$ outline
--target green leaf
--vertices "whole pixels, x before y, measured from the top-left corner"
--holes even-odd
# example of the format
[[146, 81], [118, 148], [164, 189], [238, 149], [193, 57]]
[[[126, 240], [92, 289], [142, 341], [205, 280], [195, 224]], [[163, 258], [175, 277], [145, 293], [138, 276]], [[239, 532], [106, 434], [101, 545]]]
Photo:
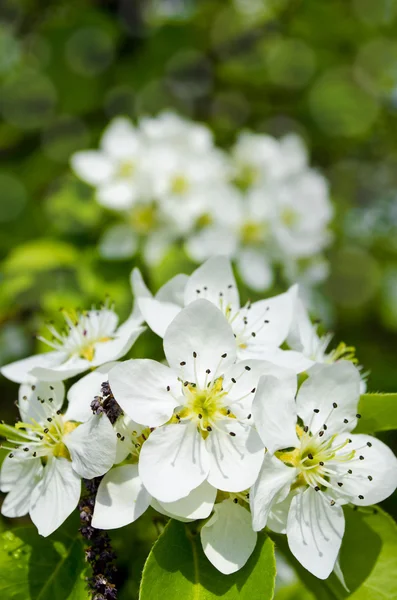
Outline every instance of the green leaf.
[[362, 416], [354, 433], [371, 433], [379, 431], [385, 431], [397, 429], [397, 394], [393, 393], [383, 394], [369, 393], [363, 394], [360, 398], [359, 407], [358, 411]]
[[391, 517], [379, 508], [372, 508], [355, 510], [345, 507], [346, 528], [340, 554], [340, 565], [348, 591], [342, 585], [334, 574], [324, 581], [317, 579], [302, 567], [289, 553], [286, 536], [275, 536], [276, 544], [292, 563], [301, 579], [314, 594], [317, 600], [342, 600], [346, 598], [353, 600], [392, 600], [397, 598], [397, 579], [394, 575], [397, 571], [397, 526]]
[[79, 536], [77, 523], [73, 530], [73, 536], [69, 534], [66, 527], [60, 529], [48, 538], [42, 538], [34, 527], [23, 527], [6, 531], [0, 535], [0, 596], [2, 600], [88, 600], [89, 596], [84, 579], [86, 566], [82, 541]]
[[3, 269], [6, 274], [23, 273], [28, 273], [32, 271], [38, 272], [47, 270], [74, 266], [80, 259], [77, 249], [71, 245], [60, 241], [45, 239], [41, 239], [28, 242], [19, 246], [12, 250], [3, 264]]
[[224, 576], [214, 568], [203, 553], [199, 535], [194, 526], [187, 526], [177, 521], [171, 520], [151, 550], [143, 571], [140, 593], [140, 600], [152, 600], [156, 598], [163, 598], [167, 600], [211, 600], [215, 599], [234, 600], [251, 600], [258, 598], [265, 600], [273, 598], [275, 574], [274, 543], [264, 534], [259, 534], [256, 549], [243, 569], [232, 575]]

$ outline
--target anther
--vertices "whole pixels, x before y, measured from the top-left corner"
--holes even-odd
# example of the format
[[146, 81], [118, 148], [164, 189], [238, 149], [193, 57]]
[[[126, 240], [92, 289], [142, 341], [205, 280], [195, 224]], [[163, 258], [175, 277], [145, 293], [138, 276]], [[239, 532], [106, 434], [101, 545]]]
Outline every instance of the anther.
[[326, 430], [327, 430], [327, 425], [325, 424], [323, 424], [323, 429]]
[[247, 366], [245, 366], [245, 370], [250, 371], [251, 369], [251, 367]]
[[199, 420], [200, 418], [201, 420], [203, 416], [200, 412], [198, 415]]
[[324, 462], [322, 461], [320, 461], [319, 464], [320, 466], [324, 466]]
[[33, 457], [36, 457], [37, 456], [37, 452], [34, 452], [33, 455]]
[[[181, 419], [179, 414], [177, 414], [175, 415], [177, 420], [180, 421], [180, 419]], [[202, 418], [200, 416], [199, 414], [199, 418]]]
[[29, 450], [29, 449], [30, 448], [26, 447], [22, 449], [26, 452], [30, 451]]
[[168, 384], [167, 388], [166, 388], [168, 392], [169, 392], [171, 388], [170, 387]]
[[330, 505], [333, 506], [335, 505], [335, 500], [331, 500]]
[[52, 418], [50, 416], [49, 418], [48, 416], [47, 421], [51, 423], [52, 422]]
[[367, 446], [370, 447], [372, 447], [372, 443], [371, 442], [367, 442]]
[[56, 413], [58, 415], [62, 414], [61, 413], [61, 410], [57, 410]]
[[31, 388], [33, 391], [37, 388], [36, 387], [35, 385], [32, 385]]
[[360, 460], [364, 460], [364, 456], [360, 455], [359, 458]]
[[180, 364], [180, 366], [185, 366], [186, 364], [186, 362], [185, 361], [181, 361]]
[[319, 409], [313, 409], [313, 412], [317, 414], [320, 412]]
[[211, 372], [210, 368], [209, 370], [208, 368], [206, 371], [207, 374], [210, 374]]
[[236, 379], [232, 377], [231, 380], [233, 383], [236, 383]]
[[234, 498], [233, 501], [236, 505], [238, 503], [238, 499], [236, 498]]
[[319, 437], [322, 437], [324, 435], [324, 431], [320, 431], [319, 433]]
[[364, 497], [363, 495], [359, 495], [358, 497], [361, 501], [362, 499], [363, 501]]
[[47, 428], [46, 429], [45, 427], [44, 432], [46, 435], [49, 431], [49, 429]]
[[359, 419], [361, 418], [361, 414], [356, 414], [356, 418]]
[[254, 337], [256, 337], [256, 333], [255, 332], [251, 332], [251, 336]]
[[344, 486], [343, 485], [343, 483], [341, 482], [337, 482], [337, 485], [340, 487]]
[[121, 436], [121, 433], [118, 432], [117, 434], [117, 438], [119, 438], [120, 440]]
[[256, 389], [257, 388], [253, 388], [251, 391], [251, 393], [255, 393]]
[[185, 386], [183, 387], [187, 387], [189, 383], [188, 381], [185, 381], [183, 385]]
[[373, 478], [370, 474], [368, 477], [369, 482], [370, 481], [374, 480], [373, 479]]
[[12, 454], [11, 452], [8, 456], [10, 457], [8, 458], [13, 458], [14, 456], [13, 452]]
[[247, 417], [248, 420], [251, 419], [252, 415], [250, 413]]
[[193, 357], [196, 358], [197, 358], [197, 354], [194, 350], [193, 352]]
[[308, 458], [311, 460], [313, 460], [313, 456], [310, 452], [308, 455]]
[[227, 357], [227, 353], [225, 353], [221, 355], [221, 358], [226, 358]]
[[231, 285], [230, 283], [228, 286], [228, 289], [232, 289], [233, 287], [232, 283]]
[[212, 430], [213, 429], [209, 426], [206, 427], [208, 428], [206, 428], [208, 432], [211, 432]]
[[201, 290], [200, 289], [196, 289], [196, 293], [199, 294], [201, 293]]
[[348, 474], [352, 474], [353, 472], [350, 468], [348, 471]]
[[235, 433], [231, 431], [230, 433], [229, 431], [229, 435], [231, 436], [234, 437], [236, 436], [236, 433]]
[[345, 418], [344, 421], [345, 425], [346, 424], [348, 423], [348, 419]]
[[320, 491], [320, 487], [319, 486], [315, 486], [314, 490], [317, 492]]
[[304, 432], [307, 433], [309, 429], [308, 426], [305, 426], [304, 428]]
[[333, 407], [335, 410], [338, 406], [336, 402], [333, 403]]
[[54, 387], [50, 385], [50, 387], [49, 385], [50, 390], [54, 390]]

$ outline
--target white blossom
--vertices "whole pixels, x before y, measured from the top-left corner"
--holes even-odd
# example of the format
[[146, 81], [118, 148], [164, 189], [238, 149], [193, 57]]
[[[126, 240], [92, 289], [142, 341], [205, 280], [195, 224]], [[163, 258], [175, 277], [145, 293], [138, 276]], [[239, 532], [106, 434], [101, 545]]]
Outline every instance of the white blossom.
[[261, 378], [253, 404], [253, 414], [257, 429], [268, 450], [259, 477], [250, 492], [250, 499], [254, 530], [259, 530], [267, 525], [287, 534], [290, 550], [303, 566], [319, 578], [326, 579], [334, 568], [344, 532], [344, 518], [342, 505], [349, 503], [366, 506], [382, 501], [394, 491], [397, 485], [397, 461], [391, 450], [378, 439], [362, 434], [351, 434], [358, 420], [357, 408], [360, 391], [360, 373], [348, 360], [330, 365], [317, 365], [310, 370], [309, 377], [301, 386], [295, 399], [297, 390], [292, 381], [266, 376]]
[[31, 375], [42, 381], [64, 380], [108, 362], [116, 360], [126, 354], [140, 334], [144, 331], [136, 317], [134, 310], [129, 319], [123, 324], [118, 327], [118, 317], [111, 307], [106, 307], [73, 314], [63, 311], [65, 322], [65, 330], [60, 332], [51, 324], [47, 326], [52, 339], [42, 337], [38, 338], [53, 349], [49, 352], [35, 355], [9, 364], [1, 368], [1, 373], [10, 380], [19, 383], [25, 383]]
[[295, 305], [296, 287], [281, 295], [240, 306], [239, 293], [229, 260], [225, 257], [219, 256], [210, 259], [196, 270], [190, 277], [180, 275], [172, 279], [153, 297], [143, 282], [139, 272], [135, 270], [132, 275], [132, 283], [137, 299], [137, 304], [150, 328], [159, 335], [163, 337], [169, 325], [181, 310], [199, 298], [205, 299], [217, 307], [225, 316], [233, 331], [238, 359], [256, 359], [265, 360], [301, 372], [313, 364], [298, 352], [281, 350], [280, 347], [285, 340], [292, 323], [293, 311]]
[[141, 450], [139, 460], [139, 473], [146, 490], [161, 502], [172, 502], [186, 496], [206, 480], [214, 487], [222, 490], [236, 492], [247, 489], [255, 481], [263, 459], [263, 448], [255, 431], [250, 425], [252, 400], [259, 377], [265, 373], [276, 373], [289, 378], [290, 372], [263, 361], [252, 360], [236, 361], [237, 350], [233, 331], [223, 314], [207, 300], [201, 299], [191, 303], [178, 314], [167, 329], [164, 339], [164, 351], [170, 367], [148, 359], [131, 360], [117, 365], [109, 372], [109, 382], [116, 400], [127, 415], [136, 422], [149, 425], [153, 429]]
[[4, 424], [0, 424], [0, 432], [7, 439], [3, 445], [9, 452], [2, 465], [0, 473], [0, 489], [7, 494], [2, 507], [2, 515], [9, 517], [20, 517], [29, 513], [32, 520], [41, 535], [48, 536], [60, 526], [76, 507], [80, 496], [81, 486], [81, 478], [93, 478], [102, 475], [108, 471], [114, 463], [116, 454], [116, 435], [106, 415], [94, 416], [83, 425], [64, 419], [60, 411], [63, 401], [63, 383], [52, 384], [39, 382], [32, 386], [25, 384], [20, 387], [19, 398], [19, 409], [22, 420], [13, 427]]

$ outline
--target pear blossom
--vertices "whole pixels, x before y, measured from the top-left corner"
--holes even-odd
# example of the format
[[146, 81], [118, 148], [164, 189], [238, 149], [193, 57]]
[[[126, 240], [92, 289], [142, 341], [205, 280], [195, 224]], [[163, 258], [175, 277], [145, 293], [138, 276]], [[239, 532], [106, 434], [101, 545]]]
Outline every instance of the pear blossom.
[[334, 568], [340, 548], [345, 526], [342, 505], [349, 503], [366, 506], [382, 501], [394, 491], [397, 485], [397, 460], [391, 450], [381, 441], [368, 435], [351, 433], [358, 421], [357, 407], [360, 394], [360, 373], [348, 360], [329, 365], [316, 365], [309, 372], [309, 378], [297, 390], [291, 379], [283, 380], [268, 376], [261, 377], [252, 407], [257, 430], [268, 450], [264, 459], [260, 475], [250, 491], [250, 501], [254, 530], [258, 531], [267, 525], [287, 534], [290, 550], [306, 569], [321, 579], [327, 578]]
[[257, 134], [246, 131], [240, 134], [232, 151], [232, 157], [234, 162], [237, 182], [244, 187], [251, 187], [265, 185], [272, 181], [283, 181], [307, 169], [308, 165], [308, 153], [303, 141], [298, 135], [292, 134], [287, 135], [279, 140], [271, 136], [263, 134]]
[[63, 403], [63, 384], [59, 382], [53, 385], [46, 382], [38, 382], [32, 386], [24, 384], [20, 387], [18, 403], [21, 419], [14, 427], [4, 424], [0, 424], [0, 433], [7, 439], [3, 445], [9, 452], [2, 465], [0, 473], [0, 490], [7, 493], [1, 512], [6, 517], [20, 517], [29, 513], [32, 520], [41, 535], [48, 536], [59, 527], [77, 506], [81, 489], [81, 478], [92, 478], [100, 476], [107, 472], [114, 463], [116, 452], [116, 435], [111, 424], [106, 415], [94, 416], [84, 424], [68, 421], [62, 415], [60, 410]]
[[133, 311], [129, 319], [118, 327], [118, 317], [111, 307], [105, 307], [71, 315], [67, 311], [63, 311], [65, 322], [65, 331], [60, 332], [51, 324], [47, 326], [52, 339], [39, 337], [40, 340], [50, 346], [53, 350], [49, 352], [35, 355], [1, 367], [1, 373], [10, 380], [19, 383], [25, 383], [31, 375], [42, 381], [54, 381], [67, 379], [83, 372], [119, 358], [126, 354], [138, 337], [144, 331], [136, 317], [137, 313]]
[[252, 400], [260, 375], [267, 373], [290, 377], [290, 371], [277, 367], [266, 361], [250, 360], [236, 361], [237, 351], [233, 330], [222, 312], [206, 299], [200, 299], [191, 303], [178, 314], [169, 326], [164, 337], [164, 350], [169, 366], [147, 359], [130, 360], [115, 366], [109, 373], [109, 383], [116, 400], [126, 414], [137, 423], [146, 424], [153, 430], [143, 445], [139, 457], [139, 474], [145, 487], [151, 495], [161, 502], [173, 502], [186, 496], [204, 481], [221, 490], [238, 492], [251, 486], [256, 479], [263, 460], [263, 447], [255, 430], [250, 425]]
[[330, 364], [342, 360], [347, 360], [353, 362], [361, 372], [361, 385], [360, 389], [361, 393], [365, 393], [366, 389], [366, 381], [367, 373], [362, 373], [362, 367], [357, 365], [357, 360], [355, 357], [355, 348], [342, 342], [334, 350], [328, 350], [333, 337], [332, 333], [327, 333], [323, 335], [318, 335], [318, 324], [311, 322], [309, 314], [303, 300], [297, 295], [295, 301], [296, 303], [290, 331], [287, 337], [287, 342], [290, 348], [302, 354], [311, 362], [311, 366], [320, 363]]
[[119, 117], [111, 122], [102, 135], [99, 150], [91, 150], [76, 152], [71, 159], [71, 166], [78, 177], [96, 188], [97, 201], [102, 205], [110, 209], [123, 211], [132, 207], [137, 201], [150, 200], [149, 189], [147, 188], [146, 175], [141, 165], [144, 146], [139, 132], [128, 119]]
[[287, 292], [278, 296], [253, 303], [249, 302], [241, 308], [238, 290], [230, 262], [224, 255], [210, 258], [189, 277], [180, 275], [169, 282], [153, 297], [143, 282], [137, 269], [132, 274], [132, 283], [137, 299], [137, 303], [143, 317], [154, 332], [163, 337], [169, 325], [182, 309], [198, 299], [203, 298], [215, 305], [225, 316], [233, 331], [238, 359], [254, 359], [265, 360], [300, 372], [312, 365], [311, 361], [306, 359], [301, 353], [293, 351], [284, 351], [279, 348], [285, 341], [292, 323], [297, 288], [292, 288]]

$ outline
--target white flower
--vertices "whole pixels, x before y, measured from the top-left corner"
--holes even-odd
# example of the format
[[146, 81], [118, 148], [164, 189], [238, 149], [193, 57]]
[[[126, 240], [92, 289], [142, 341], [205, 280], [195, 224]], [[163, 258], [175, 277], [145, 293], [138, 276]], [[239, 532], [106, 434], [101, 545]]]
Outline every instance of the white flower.
[[286, 339], [292, 320], [297, 288], [291, 288], [288, 292], [275, 297], [248, 304], [240, 308], [239, 294], [229, 260], [225, 257], [219, 256], [210, 259], [195, 271], [190, 277], [180, 275], [169, 282], [153, 298], [142, 282], [139, 272], [133, 271], [132, 282], [137, 298], [137, 303], [145, 320], [154, 332], [163, 337], [169, 325], [181, 310], [199, 298], [206, 299], [218, 308], [225, 316], [233, 331], [235, 342], [235, 350], [239, 359], [255, 359], [266, 360], [293, 369], [298, 373], [313, 364], [299, 353], [291, 351], [284, 351], [278, 348]]
[[327, 182], [320, 174], [310, 170], [294, 177], [292, 182], [288, 181], [273, 190], [274, 202], [274, 218], [272, 226], [274, 238], [281, 253], [296, 258], [305, 258], [314, 256], [328, 245], [331, 239], [330, 233], [327, 229], [333, 215], [333, 208], [329, 198], [329, 194]]
[[201, 299], [189, 305], [179, 313], [165, 332], [164, 348], [169, 367], [151, 360], [131, 360], [115, 366], [109, 373], [109, 382], [115, 398], [126, 414], [135, 421], [155, 428], [143, 445], [139, 459], [139, 473], [146, 490], [161, 502], [172, 502], [186, 496], [205, 480], [218, 489], [236, 492], [247, 489], [255, 481], [263, 459], [263, 449], [255, 430], [249, 425], [251, 402], [259, 376], [277, 370], [275, 366], [262, 361], [247, 360], [235, 363], [237, 350], [233, 331], [222, 313], [207, 300]]
[[274, 253], [276, 248], [272, 233], [272, 215], [274, 199], [262, 189], [260, 194], [254, 191], [247, 194], [245, 199], [236, 189], [225, 189], [221, 190], [214, 190], [210, 197], [211, 205], [208, 211], [210, 218], [210, 225], [200, 230], [195, 234], [190, 236], [186, 243], [186, 251], [195, 261], [200, 262], [220, 253], [236, 260], [238, 269], [245, 283], [254, 290], [262, 290], [271, 286], [273, 279], [273, 269], [272, 264], [275, 259]]
[[[287, 342], [290, 348], [303, 355], [311, 362], [311, 366], [318, 364], [331, 364], [341, 360], [347, 360], [356, 364], [357, 360], [355, 357], [355, 348], [342, 342], [334, 350], [329, 350], [329, 344], [334, 336], [330, 333], [320, 336], [317, 331], [318, 325], [311, 322], [308, 312], [302, 299], [297, 295], [291, 328], [287, 338]], [[366, 389], [366, 381], [367, 373], [361, 373], [361, 384], [360, 389], [361, 393], [365, 393]], [[363, 370], [359, 365], [357, 368], [361, 371]]]
[[189, 152], [200, 155], [204, 155], [213, 148], [213, 139], [212, 134], [208, 127], [182, 118], [176, 114], [171, 112], [164, 112], [154, 118], [145, 117], [140, 120], [140, 129], [145, 139], [145, 142], [154, 146], [166, 144], [171, 145], [179, 150]]
[[22, 421], [12, 427], [4, 424], [0, 424], [0, 432], [6, 439], [4, 446], [10, 451], [2, 465], [0, 475], [0, 490], [7, 493], [2, 508], [2, 515], [9, 517], [20, 517], [29, 513], [40, 534], [46, 537], [57, 529], [76, 507], [80, 496], [81, 478], [91, 478], [103, 475], [114, 463], [116, 452], [116, 435], [106, 415], [94, 416], [83, 425], [65, 420], [59, 412], [63, 402], [63, 383], [51, 384], [37, 381], [36, 385], [21, 385], [19, 395], [19, 407]]
[[214, 505], [214, 513], [201, 529], [201, 540], [204, 553], [213, 565], [221, 572], [227, 575], [236, 572], [244, 566], [254, 550], [256, 545], [257, 535], [253, 530], [249, 511], [235, 499], [228, 498]]
[[44, 381], [63, 380], [121, 357], [127, 352], [144, 329], [137, 320], [135, 311], [125, 323], [118, 327], [118, 318], [115, 312], [110, 308], [106, 307], [73, 315], [64, 310], [65, 326], [65, 332], [58, 332], [53, 325], [47, 326], [53, 339], [39, 338], [54, 349], [50, 352], [36, 355], [10, 364], [2, 367], [1, 372], [6, 378], [18, 383], [25, 383], [28, 377], [32, 376]]
[[97, 199], [100, 204], [108, 208], [121, 211], [129, 209], [139, 200], [149, 199], [146, 176], [141, 166], [142, 156], [144, 149], [139, 131], [135, 129], [129, 120], [125, 118], [115, 118], [105, 130], [101, 139], [99, 150], [92, 150], [77, 152], [71, 157], [71, 166], [78, 177], [84, 181], [97, 188]]
[[307, 151], [302, 140], [299, 136], [291, 134], [279, 140], [268, 135], [243, 132], [239, 136], [232, 153], [235, 164], [237, 182], [244, 187], [266, 185], [270, 182], [286, 179], [306, 169], [308, 156]]
[[356, 368], [346, 360], [332, 365], [317, 365], [310, 370], [309, 377], [301, 386], [295, 401], [296, 386], [291, 385], [291, 380], [282, 380], [266, 376], [260, 380], [253, 404], [253, 414], [257, 429], [268, 450], [258, 479], [250, 492], [250, 499], [254, 530], [260, 530], [267, 525], [287, 534], [290, 549], [303, 566], [319, 578], [325, 579], [334, 568], [344, 532], [344, 519], [342, 505], [348, 503], [365, 506], [382, 501], [394, 491], [397, 485], [397, 461], [390, 449], [378, 439], [362, 434], [351, 434], [360, 415], [356, 415], [360, 389], [360, 375]]

